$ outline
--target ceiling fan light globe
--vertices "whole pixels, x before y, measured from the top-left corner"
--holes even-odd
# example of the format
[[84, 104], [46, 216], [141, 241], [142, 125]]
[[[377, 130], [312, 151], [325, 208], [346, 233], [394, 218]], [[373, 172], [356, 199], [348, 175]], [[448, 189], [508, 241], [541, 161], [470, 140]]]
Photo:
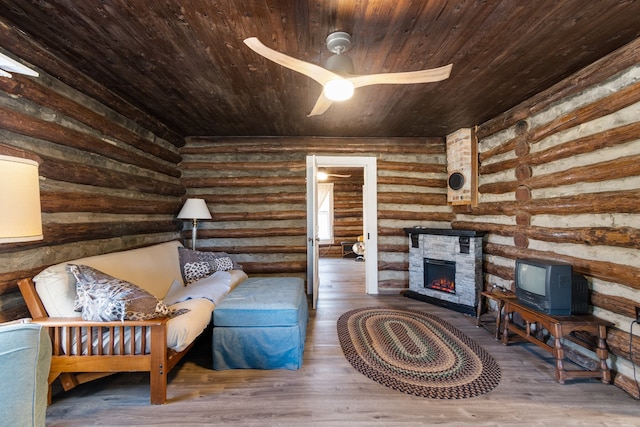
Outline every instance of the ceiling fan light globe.
[[354, 91], [354, 86], [352, 82], [348, 80], [344, 79], [335, 79], [327, 82], [324, 86], [324, 95], [329, 99], [333, 101], [342, 101], [350, 99], [353, 95]]

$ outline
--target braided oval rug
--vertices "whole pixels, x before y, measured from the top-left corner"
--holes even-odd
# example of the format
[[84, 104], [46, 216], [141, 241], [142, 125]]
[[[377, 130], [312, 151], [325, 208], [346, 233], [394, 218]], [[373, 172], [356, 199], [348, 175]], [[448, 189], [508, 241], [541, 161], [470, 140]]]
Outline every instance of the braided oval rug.
[[500, 367], [487, 352], [468, 337], [451, 325], [435, 316], [418, 311], [381, 308], [363, 308], [347, 312], [338, 319], [337, 326], [341, 347], [348, 361], [359, 371], [376, 382], [405, 393], [425, 397], [443, 399], [469, 398], [489, 392], [498, 385], [501, 375]]

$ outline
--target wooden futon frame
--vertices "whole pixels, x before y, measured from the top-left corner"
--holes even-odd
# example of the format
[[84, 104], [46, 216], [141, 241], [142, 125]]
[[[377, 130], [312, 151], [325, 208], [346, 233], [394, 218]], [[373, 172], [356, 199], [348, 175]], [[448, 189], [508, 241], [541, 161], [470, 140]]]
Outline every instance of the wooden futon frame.
[[[166, 327], [167, 318], [141, 321], [125, 321], [99, 322], [87, 321], [77, 318], [53, 318], [49, 317], [36, 291], [33, 281], [27, 278], [19, 281], [19, 288], [34, 322], [47, 327], [52, 340], [53, 350], [49, 380], [49, 404], [51, 400], [51, 385], [59, 376], [64, 390], [67, 391], [80, 384], [118, 372], [150, 372], [150, 404], [162, 404], [166, 403], [167, 375], [194, 344], [189, 345], [185, 350], [178, 352], [167, 348], [166, 341], [167, 332]], [[86, 335], [90, 344], [93, 334], [97, 335], [97, 349], [94, 353], [91, 345], [85, 345], [84, 354], [81, 339], [74, 343], [71, 337]], [[146, 335], [150, 329], [150, 352], [146, 352]], [[105, 349], [103, 338], [105, 329], [108, 333], [109, 346]], [[129, 349], [125, 347], [124, 339], [125, 334], [130, 335]], [[136, 338], [135, 328], [141, 328], [140, 339]], [[63, 349], [72, 349], [75, 345], [74, 351], [69, 351], [67, 355]]]

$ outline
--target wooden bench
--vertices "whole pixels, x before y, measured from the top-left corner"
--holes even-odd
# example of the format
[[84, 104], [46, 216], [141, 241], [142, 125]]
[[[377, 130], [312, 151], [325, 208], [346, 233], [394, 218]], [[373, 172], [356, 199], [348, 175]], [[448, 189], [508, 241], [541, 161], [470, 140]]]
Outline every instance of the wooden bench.
[[[514, 298], [508, 298], [493, 294], [493, 298], [500, 299], [504, 309], [502, 324], [502, 343], [507, 346], [510, 342], [509, 331], [521, 338], [538, 346], [553, 354], [555, 359], [555, 374], [557, 382], [564, 384], [567, 379], [576, 378], [600, 378], [603, 383], [608, 384], [611, 380], [610, 370], [607, 364], [608, 352], [606, 344], [607, 328], [614, 324], [591, 315], [552, 316], [538, 311], [524, 305]], [[565, 351], [563, 342], [566, 339], [594, 352], [598, 358], [598, 367], [593, 370], [567, 370], [564, 365]], [[554, 339], [553, 347], [547, 343], [547, 338], [538, 333], [545, 329]], [[512, 322], [512, 316], [517, 313], [521, 317], [524, 323], [524, 328]], [[592, 345], [589, 341], [582, 339], [581, 333], [585, 333], [596, 338], [596, 346]]]

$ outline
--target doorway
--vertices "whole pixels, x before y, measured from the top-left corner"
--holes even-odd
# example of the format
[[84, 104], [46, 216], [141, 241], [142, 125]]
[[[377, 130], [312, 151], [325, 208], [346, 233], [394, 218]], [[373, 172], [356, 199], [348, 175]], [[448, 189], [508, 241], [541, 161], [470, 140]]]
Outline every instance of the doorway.
[[307, 156], [307, 210], [308, 248], [307, 252], [308, 278], [309, 289], [313, 295], [314, 307], [318, 297], [319, 287], [319, 273], [318, 269], [319, 247], [317, 208], [317, 186], [318, 182], [317, 173], [319, 168], [326, 167], [362, 167], [364, 171], [363, 200], [363, 229], [362, 234], [366, 249], [365, 263], [365, 290], [367, 294], [378, 294], [377, 245], [377, 173], [375, 157], [359, 157]]

